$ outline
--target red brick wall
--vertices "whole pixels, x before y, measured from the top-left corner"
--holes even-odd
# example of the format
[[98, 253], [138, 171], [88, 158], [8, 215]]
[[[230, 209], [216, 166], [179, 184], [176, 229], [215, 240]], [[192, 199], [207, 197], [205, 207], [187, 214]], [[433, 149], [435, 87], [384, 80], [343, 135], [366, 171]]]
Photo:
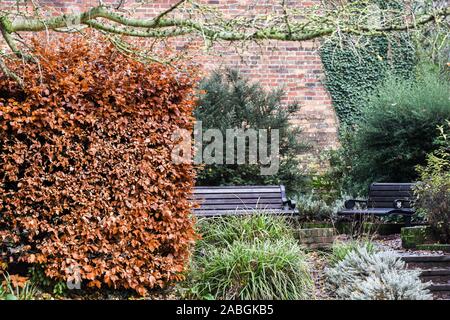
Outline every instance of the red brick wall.
[[[217, 43], [212, 50], [207, 52], [200, 50], [194, 52], [195, 58], [204, 68], [206, 72], [218, 67], [230, 66], [238, 69], [255, 81], [268, 88], [283, 87], [287, 92], [286, 102], [299, 101], [302, 106], [300, 111], [292, 118], [292, 122], [302, 127], [304, 133], [299, 138], [310, 142], [316, 152], [328, 148], [337, 147], [337, 120], [330, 97], [322, 83], [324, 75], [320, 58], [317, 52], [318, 43], [309, 41], [300, 43], [292, 42], [267, 42], [260, 44], [251, 44], [241, 53], [228, 43]], [[225, 14], [230, 15], [242, 14], [251, 10], [257, 10], [261, 12], [270, 12], [281, 9], [273, 4], [277, 2], [273, 0], [202, 0], [221, 9]], [[58, 10], [80, 11], [99, 2], [95, 0], [39, 0], [40, 3]], [[154, 0], [142, 6], [136, 13], [145, 16], [152, 16], [173, 4], [177, 0]], [[290, 6], [309, 6], [317, 4], [318, 0], [303, 1], [288, 1]], [[177, 47], [193, 39], [181, 39], [170, 41]], [[125, 0], [127, 9], [137, 4], [140, 0]], [[1, 0], [2, 5], [14, 4], [15, 0]], [[104, 0], [103, 3], [119, 3], [119, 0]]]

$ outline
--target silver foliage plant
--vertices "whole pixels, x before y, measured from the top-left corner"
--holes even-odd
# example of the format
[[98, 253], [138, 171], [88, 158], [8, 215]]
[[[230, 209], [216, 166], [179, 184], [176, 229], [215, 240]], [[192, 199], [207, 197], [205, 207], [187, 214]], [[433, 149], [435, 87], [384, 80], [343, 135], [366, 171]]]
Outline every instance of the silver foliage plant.
[[406, 269], [405, 263], [392, 251], [381, 251], [369, 253], [365, 247], [360, 247], [355, 250], [350, 252], [346, 257], [332, 268], [326, 270], [327, 277], [330, 288], [335, 294], [337, 299], [352, 300], [431, 300], [432, 296], [428, 289], [429, 283], [422, 283], [419, 278], [420, 271]]

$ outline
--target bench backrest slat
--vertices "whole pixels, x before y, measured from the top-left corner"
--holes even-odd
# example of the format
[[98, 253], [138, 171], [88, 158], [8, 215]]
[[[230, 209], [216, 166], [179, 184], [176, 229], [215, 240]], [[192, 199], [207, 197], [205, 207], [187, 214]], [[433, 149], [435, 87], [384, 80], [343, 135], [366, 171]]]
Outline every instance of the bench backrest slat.
[[284, 186], [223, 186], [219, 187], [196, 187], [191, 199], [201, 206], [193, 210], [196, 215], [206, 215], [211, 216], [237, 213], [242, 214], [250, 213], [256, 209], [277, 213], [285, 213], [289, 211], [289, 208], [286, 208]]
[[[372, 208], [392, 208], [394, 205], [394, 201], [399, 199], [403, 199], [411, 201], [413, 199], [413, 195], [412, 188], [414, 184], [412, 183], [374, 183], [370, 185], [369, 190], [368, 206]], [[411, 204], [408, 202], [404, 203], [404, 208], [411, 208]]]
[[193, 194], [232, 194], [253, 193], [259, 193], [263, 194], [266, 193], [280, 193], [280, 186], [272, 186], [264, 188], [262, 187], [240, 187], [238, 188], [233, 186], [231, 187], [219, 187], [221, 188], [215, 187], [208, 188], [202, 187], [196, 187]]

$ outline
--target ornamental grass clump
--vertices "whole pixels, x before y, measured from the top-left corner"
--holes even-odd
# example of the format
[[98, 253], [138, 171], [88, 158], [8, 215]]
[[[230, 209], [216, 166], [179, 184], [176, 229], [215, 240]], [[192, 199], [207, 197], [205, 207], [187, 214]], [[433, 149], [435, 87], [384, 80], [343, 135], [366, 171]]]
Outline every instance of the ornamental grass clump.
[[195, 173], [191, 164], [177, 164], [172, 161], [171, 154], [177, 142], [171, 136], [178, 129], [192, 130], [194, 121], [192, 114], [195, 103], [194, 93], [195, 77], [192, 68], [180, 64], [175, 68], [159, 64], [143, 63], [122, 54], [104, 38], [73, 35], [51, 40], [42, 39], [34, 41], [33, 54], [39, 63], [16, 61], [9, 61], [9, 68], [24, 79], [24, 88], [0, 73], [0, 253], [3, 261], [41, 265], [46, 276], [56, 281], [80, 281], [89, 287], [102, 288], [131, 289], [143, 295], [151, 288], [164, 286], [169, 282], [181, 279], [195, 235], [190, 214], [192, 206], [188, 198], [193, 188]]
[[285, 217], [281, 216], [275, 216], [261, 212], [257, 212], [249, 216], [234, 216], [202, 219], [198, 221], [197, 225], [198, 231], [202, 236], [203, 241], [199, 242], [200, 246], [202, 244], [221, 246], [226, 246], [231, 244], [236, 241], [252, 241], [256, 239], [277, 240], [288, 238], [293, 236], [293, 231]]
[[326, 270], [326, 274], [330, 291], [333, 292], [337, 299], [352, 300], [426, 300], [433, 299], [428, 289], [429, 283], [422, 283], [419, 277], [420, 271], [406, 269], [405, 264], [394, 251], [387, 251], [369, 252], [365, 246], [349, 252], [343, 260], [339, 262], [333, 267]]
[[314, 285], [311, 277], [307, 260], [293, 235], [293, 231], [283, 217], [261, 214], [256, 213], [250, 216], [237, 216], [200, 220], [198, 232], [202, 235], [202, 240], [198, 241], [191, 265], [186, 286], [191, 297], [200, 298], [225, 299], [312, 299], [314, 295]]
[[199, 297], [210, 296], [216, 299], [249, 299], [253, 300], [264, 299], [313, 299], [313, 282], [309, 273], [307, 262], [297, 243], [294, 239], [268, 240], [252, 241], [254, 242], [237, 241], [227, 247], [218, 247], [210, 246], [206, 254], [198, 256], [194, 262], [192, 278], [192, 289]]

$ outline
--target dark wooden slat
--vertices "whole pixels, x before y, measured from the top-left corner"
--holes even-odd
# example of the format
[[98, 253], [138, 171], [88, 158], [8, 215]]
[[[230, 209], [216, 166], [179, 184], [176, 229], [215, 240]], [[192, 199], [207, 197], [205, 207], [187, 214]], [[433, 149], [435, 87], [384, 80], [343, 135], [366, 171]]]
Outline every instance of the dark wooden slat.
[[[369, 202], [368, 207], [371, 208], [385, 208], [394, 209], [393, 203], [391, 202]], [[403, 208], [411, 208], [411, 205], [408, 203], [404, 203], [403, 206]]]
[[[368, 202], [369, 207], [370, 206], [385, 207], [389, 208], [394, 206], [394, 201], [372, 201], [371, 198]], [[411, 203], [407, 201], [405, 202], [403, 202], [402, 206], [410, 205]]]
[[279, 193], [281, 192], [279, 187], [277, 188], [268, 188], [264, 189], [260, 188], [256, 189], [247, 188], [235, 189], [237, 188], [217, 189], [204, 189], [200, 190], [194, 189], [194, 194], [230, 194], [251, 193], [257, 193], [261, 194], [266, 193]]
[[390, 184], [372, 184], [370, 187], [369, 193], [373, 191], [410, 191], [412, 186], [412, 184], [401, 184], [403, 185], [396, 184], [398, 185]]
[[274, 196], [281, 197], [281, 192], [278, 190], [267, 191], [261, 192], [256, 190], [252, 191], [251, 190], [247, 190], [240, 192], [235, 191], [237, 190], [231, 191], [227, 190], [223, 192], [219, 190], [210, 190], [214, 192], [196, 192], [192, 194], [195, 196], [211, 196], [219, 194], [222, 195], [235, 195], [239, 196], [244, 195], [249, 195], [258, 196], [256, 195], [265, 196]]
[[412, 189], [406, 188], [396, 188], [396, 189], [385, 187], [378, 187], [380, 188], [371, 189], [369, 190], [369, 194], [376, 191], [383, 191], [391, 193], [395, 193], [406, 192], [412, 193]]
[[208, 197], [197, 197], [189, 199], [192, 201], [201, 201], [205, 202], [222, 200], [226, 202], [232, 202], [241, 203], [262, 201], [269, 202], [281, 202], [281, 197], [279, 196], [277, 197], [254, 197], [250, 198], [230, 197], [212, 197], [214, 198]]
[[[340, 210], [338, 213], [339, 215], [350, 216], [364, 215], [365, 216], [385, 216], [392, 213], [389, 212], [393, 209], [391, 208], [372, 208], [374, 209], [362, 210], [356, 209], [350, 210], [344, 209], [346, 210]], [[400, 212], [395, 213], [394, 215], [411, 215], [413, 211], [408, 211], [404, 210], [406, 211], [400, 213]]]
[[[371, 191], [369, 195], [369, 197], [381, 197], [390, 196], [394, 193], [391, 191]], [[412, 192], [408, 191], [395, 191], [395, 194], [399, 196], [397, 197], [410, 197], [412, 196]]]
[[[252, 210], [248, 210], [230, 211], [225, 210], [221, 211], [213, 210], [195, 210], [194, 213], [196, 216], [203, 217], [221, 216], [230, 215], [249, 215], [254, 214], [256, 213]], [[289, 215], [296, 214], [296, 211], [292, 210], [268, 210], [264, 211], [265, 214], [282, 215]]]
[[282, 208], [282, 204], [281, 203], [275, 204], [226, 204], [216, 204], [202, 203], [200, 209], [209, 209], [220, 210], [229, 209], [227, 210], [254, 209], [256, 208], [261, 209], [278, 209]]
[[358, 213], [373, 214], [388, 212], [394, 208], [374, 208], [360, 209], [356, 208], [358, 209], [344, 209], [339, 211], [339, 213], [352, 214]]
[[373, 187], [410, 187], [416, 184], [414, 183], [374, 183], [370, 185]]
[[398, 182], [375, 182], [371, 184], [374, 185], [412, 185], [416, 183], [412, 182], [402, 183]]
[[376, 182], [371, 184], [373, 186], [411, 186], [415, 184], [414, 182], [404, 183], [384, 183]]
[[404, 191], [381, 191], [383, 192], [381, 196], [378, 191], [376, 194], [375, 191], [369, 193], [369, 198], [376, 197], [387, 197], [406, 198], [411, 198], [413, 194], [412, 192]]
[[385, 197], [371, 197], [370, 196], [369, 201], [374, 202], [388, 202], [393, 203], [394, 200], [400, 199], [407, 200], [409, 201], [408, 197], [401, 197], [397, 196], [393, 195], [395, 196]]
[[246, 185], [248, 186], [196, 186], [195, 189], [198, 190], [202, 190], [207, 189], [205, 190], [216, 189], [224, 189], [222, 190], [231, 189], [259, 189], [257, 188], [263, 189], [272, 188], [276, 188], [280, 189], [280, 186], [276, 185], [258, 185], [250, 186]]
[[258, 186], [246, 185], [248, 186], [210, 186], [212, 187], [198, 186], [194, 188], [197, 190], [209, 190], [218, 189], [222, 190], [233, 189], [275, 189], [280, 189], [280, 186], [276, 185]]
[[270, 193], [266, 194], [207, 194], [195, 195], [190, 199], [208, 199], [206, 200], [215, 199], [281, 199], [281, 197], [279, 193], [278, 194], [274, 193]]
[[[369, 199], [368, 204], [370, 206], [376, 205], [378, 206], [382, 206], [387, 208], [392, 207], [394, 206], [393, 201], [370, 201]], [[405, 202], [403, 202], [403, 206], [410, 204], [411, 203]]]
[[237, 199], [197, 199], [195, 200], [199, 203], [218, 204], [251, 204], [249, 205], [256, 204], [282, 204], [282, 202], [280, 198], [260, 199], [239, 199], [235, 198]]

